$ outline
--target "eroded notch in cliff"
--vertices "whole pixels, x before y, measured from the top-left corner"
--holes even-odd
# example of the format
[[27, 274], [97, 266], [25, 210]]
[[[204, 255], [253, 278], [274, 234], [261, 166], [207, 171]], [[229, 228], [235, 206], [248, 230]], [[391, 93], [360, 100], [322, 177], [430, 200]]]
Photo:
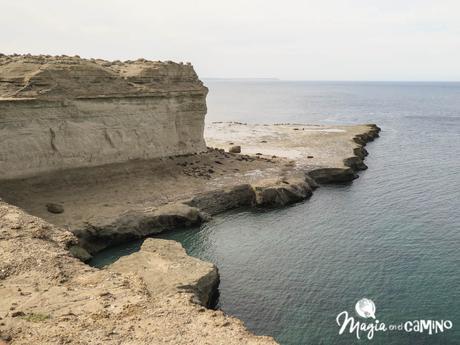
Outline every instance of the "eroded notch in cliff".
[[56, 135], [55, 131], [51, 128], [49, 128], [50, 136], [50, 145], [53, 152], [59, 152], [59, 151], [56, 145]]

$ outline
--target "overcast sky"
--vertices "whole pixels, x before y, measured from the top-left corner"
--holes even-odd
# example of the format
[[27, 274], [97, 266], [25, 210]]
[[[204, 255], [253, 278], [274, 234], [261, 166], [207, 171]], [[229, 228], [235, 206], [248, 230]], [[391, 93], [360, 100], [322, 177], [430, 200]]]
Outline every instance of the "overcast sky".
[[62, 54], [125, 60], [141, 57], [158, 60], [191, 61], [201, 77], [271, 77], [300, 80], [460, 80], [460, 0], [264, 0], [95, 0], [0, 0], [0, 52], [7, 53]]

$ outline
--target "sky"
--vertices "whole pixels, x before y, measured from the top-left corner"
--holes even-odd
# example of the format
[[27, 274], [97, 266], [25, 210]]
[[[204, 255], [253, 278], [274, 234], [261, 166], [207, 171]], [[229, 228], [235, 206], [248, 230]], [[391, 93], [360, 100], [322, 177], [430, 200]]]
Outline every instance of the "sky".
[[0, 52], [6, 54], [17, 53], [77, 55], [115, 60], [132, 60], [142, 57], [147, 59], [192, 62], [199, 76], [205, 78], [278, 78], [288, 80], [363, 80], [460, 81], [460, 0], [249, 0], [64, 0], [0, 0]]

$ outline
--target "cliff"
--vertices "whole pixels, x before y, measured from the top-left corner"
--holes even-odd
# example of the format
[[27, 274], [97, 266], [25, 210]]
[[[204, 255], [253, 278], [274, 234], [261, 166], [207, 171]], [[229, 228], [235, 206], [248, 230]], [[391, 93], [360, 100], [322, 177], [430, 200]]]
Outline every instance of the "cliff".
[[206, 148], [203, 136], [207, 91], [190, 65], [139, 60], [132, 62], [113, 62], [66, 57], [0, 55], [0, 340], [13, 344], [277, 344], [272, 338], [252, 335], [239, 320], [206, 307], [212, 306], [220, 280], [216, 266], [188, 256], [179, 243], [151, 238], [145, 241], [139, 252], [122, 258], [102, 270], [83, 264], [93, 254], [108, 246], [182, 227], [196, 226], [222, 211], [244, 207], [280, 207], [307, 199], [318, 184], [350, 181], [357, 177], [357, 171], [365, 169], [366, 143], [379, 136], [380, 129], [374, 125], [338, 126], [312, 126], [297, 124], [273, 125], [249, 125], [238, 123], [212, 123], [207, 128], [207, 143], [216, 148]]
[[76, 57], [18, 56], [0, 56], [0, 175], [4, 179], [24, 177], [61, 169], [93, 166], [139, 159], [148, 159], [201, 152], [206, 149], [203, 136], [207, 89], [199, 79], [190, 64], [148, 61], [143, 59], [123, 62], [111, 62], [93, 59], [87, 60]]

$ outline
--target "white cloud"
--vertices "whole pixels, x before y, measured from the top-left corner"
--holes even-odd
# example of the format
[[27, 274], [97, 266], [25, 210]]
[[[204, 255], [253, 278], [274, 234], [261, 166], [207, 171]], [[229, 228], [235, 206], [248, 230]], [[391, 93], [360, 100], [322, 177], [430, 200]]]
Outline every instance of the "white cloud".
[[133, 59], [139, 57], [166, 60], [192, 61], [201, 76], [212, 77], [278, 77], [286, 79], [383, 80], [460, 80], [460, 26], [458, 18], [460, 2], [456, 0], [321, 0], [286, 0], [282, 1], [240, 0], [225, 1], [213, 0], [175, 0], [163, 1], [133, 0], [129, 1], [111, 0], [88, 1], [26, 0], [9, 1], [0, 0], [0, 47], [5, 53], [22, 52], [60, 54], [76, 54], [87, 57], [101, 57], [111, 59]]

